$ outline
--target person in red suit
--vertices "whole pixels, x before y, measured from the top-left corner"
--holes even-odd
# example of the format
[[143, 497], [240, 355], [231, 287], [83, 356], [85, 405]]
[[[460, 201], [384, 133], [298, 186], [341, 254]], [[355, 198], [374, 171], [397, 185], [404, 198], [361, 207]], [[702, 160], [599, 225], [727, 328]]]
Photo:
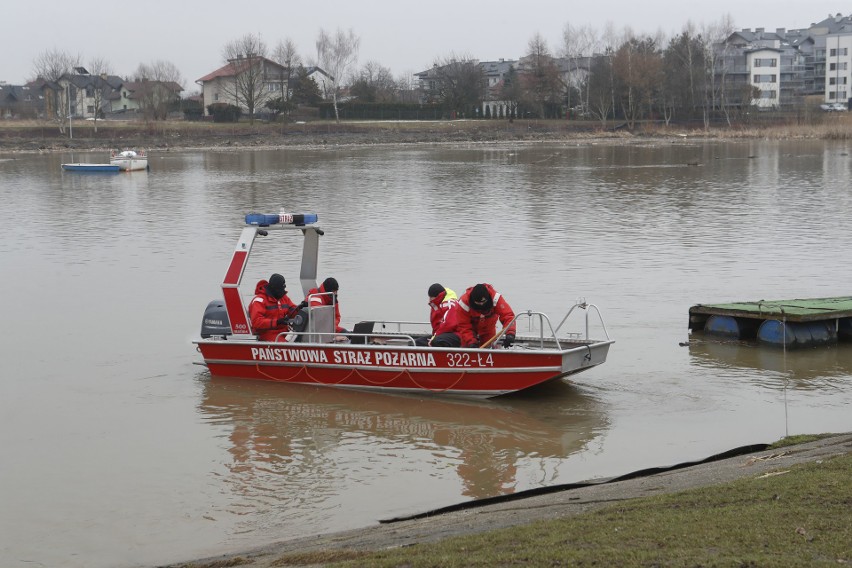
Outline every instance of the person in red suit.
[[457, 347], [461, 344], [458, 335], [449, 330], [439, 335], [439, 330], [441, 330], [448, 312], [457, 305], [458, 296], [454, 291], [436, 282], [428, 290], [430, 313], [430, 321], [432, 329], [432, 336], [418, 338], [414, 343], [419, 346], [450, 347]]
[[341, 318], [338, 297], [339, 284], [335, 278], [330, 277], [325, 279], [319, 288], [313, 288], [309, 290], [305, 300], [310, 307], [313, 307], [333, 304], [335, 309], [335, 332], [342, 334], [349, 331], [339, 325]]
[[504, 348], [510, 347], [515, 339], [516, 327], [513, 321], [515, 315], [513, 310], [504, 297], [489, 284], [481, 283], [467, 289], [459, 299], [457, 308], [453, 310], [455, 322], [455, 332], [460, 336], [462, 347], [480, 347], [488, 343], [497, 334], [496, 325], [498, 319], [506, 331], [501, 342]]
[[261, 280], [257, 283], [254, 297], [249, 304], [249, 315], [253, 332], [258, 334], [260, 341], [284, 341], [286, 336], [282, 333], [290, 331], [289, 320], [298, 313], [299, 309], [306, 306], [306, 302], [296, 306], [287, 295], [285, 278], [280, 274], [275, 273], [270, 276], [269, 280]]

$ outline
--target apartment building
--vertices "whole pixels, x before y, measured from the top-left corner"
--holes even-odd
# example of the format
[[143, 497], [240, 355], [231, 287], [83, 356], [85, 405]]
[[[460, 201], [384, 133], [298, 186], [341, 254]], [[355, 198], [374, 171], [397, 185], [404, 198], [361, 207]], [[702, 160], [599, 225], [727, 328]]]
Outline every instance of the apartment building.
[[827, 103], [849, 104], [852, 93], [852, 17], [836, 14], [802, 29], [786, 30], [781, 27], [770, 33], [763, 28], [745, 29], [735, 32], [717, 47], [716, 77], [725, 84], [729, 104], [741, 104], [749, 96], [753, 105], [763, 109], [790, 107], [801, 102], [803, 96], [818, 95]]

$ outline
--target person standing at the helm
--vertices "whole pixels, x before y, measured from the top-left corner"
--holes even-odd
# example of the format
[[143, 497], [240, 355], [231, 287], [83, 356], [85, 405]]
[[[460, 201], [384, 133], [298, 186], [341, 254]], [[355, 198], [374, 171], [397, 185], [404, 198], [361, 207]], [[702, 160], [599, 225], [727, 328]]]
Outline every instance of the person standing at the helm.
[[261, 341], [284, 341], [285, 335], [278, 335], [290, 330], [288, 319], [296, 315], [299, 309], [307, 304], [296, 306], [287, 295], [285, 277], [276, 273], [271, 275], [269, 281], [261, 280], [257, 283], [254, 297], [249, 305], [249, 314], [252, 328]]
[[511, 307], [502, 295], [495, 290], [490, 284], [479, 284], [467, 289], [458, 302], [458, 307], [454, 310], [456, 318], [455, 329], [461, 339], [461, 346], [466, 347], [480, 347], [496, 335], [496, 323], [498, 318], [504, 328], [508, 327], [503, 337], [502, 344], [504, 348], [510, 347], [514, 341], [516, 333], [516, 328], [513, 322], [515, 315]]

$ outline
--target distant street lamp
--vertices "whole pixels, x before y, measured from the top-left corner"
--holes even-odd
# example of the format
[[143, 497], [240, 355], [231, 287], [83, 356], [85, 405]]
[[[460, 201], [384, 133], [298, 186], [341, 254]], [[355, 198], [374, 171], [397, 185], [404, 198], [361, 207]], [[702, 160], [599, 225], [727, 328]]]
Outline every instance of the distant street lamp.
[[70, 89], [70, 85], [67, 85], [66, 87], [68, 106], [69, 133], [69, 139], [73, 139], [73, 130], [72, 119], [71, 106]]

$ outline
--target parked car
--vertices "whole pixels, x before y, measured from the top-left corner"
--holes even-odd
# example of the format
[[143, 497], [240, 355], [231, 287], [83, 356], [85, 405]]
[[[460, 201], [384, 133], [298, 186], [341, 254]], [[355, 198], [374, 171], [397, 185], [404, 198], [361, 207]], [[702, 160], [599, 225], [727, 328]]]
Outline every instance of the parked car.
[[840, 112], [844, 112], [848, 110], [848, 105], [844, 103], [833, 103], [831, 104], [833, 112], [834, 111]]

